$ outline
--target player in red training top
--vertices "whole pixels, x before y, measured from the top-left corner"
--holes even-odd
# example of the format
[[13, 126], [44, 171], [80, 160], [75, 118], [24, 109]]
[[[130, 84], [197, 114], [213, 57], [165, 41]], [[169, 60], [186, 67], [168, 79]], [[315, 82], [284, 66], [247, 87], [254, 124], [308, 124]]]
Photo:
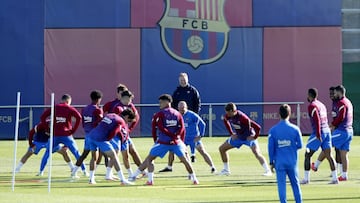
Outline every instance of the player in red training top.
[[[265, 170], [264, 176], [271, 176], [272, 174], [271, 170], [264, 157], [260, 152], [260, 148], [258, 144], [257, 139], [260, 133], [260, 126], [255, 122], [249, 119], [247, 115], [237, 109], [235, 103], [228, 103], [225, 107], [226, 114], [223, 116], [224, 120], [223, 120], [226, 128], [230, 134], [230, 136], [219, 148], [220, 153], [224, 166], [223, 170], [220, 173], [220, 175], [230, 175], [230, 171], [228, 159], [228, 155], [227, 151], [233, 148], [239, 148], [243, 145], [249, 146], [253, 153]], [[234, 133], [233, 128], [235, 131]]]
[[186, 157], [186, 147], [184, 143], [185, 132], [184, 122], [181, 114], [176, 110], [171, 107], [172, 98], [169, 94], [164, 94], [159, 97], [159, 102], [161, 111], [155, 114], [152, 121], [152, 135], [155, 143], [151, 149], [148, 156], [145, 160], [140, 166], [129, 180], [135, 181], [137, 176], [142, 173], [145, 168], [148, 168], [148, 180], [145, 185], [153, 185], [154, 163], [153, 161], [158, 157], [163, 158], [169, 151], [175, 153], [181, 161], [185, 166], [189, 174], [190, 178], [193, 182], [194, 185], [199, 183], [196, 176], [192, 166], [190, 162]]
[[348, 165], [349, 161], [348, 157], [348, 153], [350, 150], [350, 146], [353, 136], [353, 106], [350, 100], [345, 96], [346, 90], [344, 86], [340, 85], [335, 88], [335, 97], [338, 101], [336, 107], [337, 111], [335, 112], [336, 116], [330, 126], [333, 131], [332, 136], [332, 143], [336, 150], [339, 150], [341, 159], [342, 167], [342, 173], [338, 180], [341, 181], [346, 181], [348, 178]]
[[108, 113], [114, 113], [115, 107], [119, 105], [121, 97], [121, 93], [126, 90], [128, 90], [128, 88], [123, 84], [119, 84], [116, 89], [116, 95], [117, 97], [113, 100], [106, 103], [105, 104], [103, 107], [103, 111], [105, 114]]
[[330, 129], [328, 125], [327, 112], [325, 105], [317, 99], [318, 95], [318, 91], [314, 88], [310, 88], [308, 91], [308, 95], [307, 100], [310, 102], [308, 108], [308, 112], [310, 120], [312, 125], [313, 131], [309, 137], [308, 142], [306, 148], [304, 164], [304, 178], [301, 182], [301, 184], [308, 184], [310, 181], [310, 161], [313, 154], [321, 147], [321, 148], [329, 162], [332, 175], [332, 179], [331, 184], [337, 184], [338, 182], [337, 178], [337, 174], [335, 166], [335, 161], [331, 154], [331, 133]]
[[[128, 172], [128, 176], [131, 177], [132, 175], [132, 171], [130, 165], [129, 157], [129, 153], [130, 153], [133, 159], [135, 164], [140, 167], [141, 162], [142, 162], [138, 152], [137, 151], [130, 137], [129, 138], [126, 143], [119, 144], [121, 143], [118, 137], [114, 137], [111, 142], [117, 154], [119, 150], [120, 150], [122, 154], [124, 165]], [[137, 110], [134, 105], [133, 106], [132, 100], [134, 96], [133, 95], [129, 90], [126, 90], [121, 93], [120, 103], [115, 107], [114, 112], [119, 115], [126, 109], [131, 109], [135, 114], [135, 119], [130, 123], [129, 124], [129, 134], [135, 128], [139, 120], [139, 115]], [[106, 179], [111, 179], [111, 171], [107, 170]], [[145, 171], [143, 175], [147, 175]]]
[[[102, 95], [102, 94], [99, 90], [95, 90], [90, 93], [90, 97], [92, 102], [84, 108], [82, 110], [82, 122], [85, 133], [84, 147], [83, 152], [79, 159], [77, 161], [71, 175], [75, 178], [78, 168], [80, 167], [84, 160], [88, 155], [90, 151], [89, 141], [87, 136], [93, 128], [95, 128], [100, 121], [102, 120], [103, 116], [103, 112], [101, 108], [99, 106], [101, 101]], [[91, 170], [90, 173], [91, 175]]]
[[117, 156], [112, 145], [109, 141], [116, 136], [120, 137], [120, 142], [125, 143], [128, 138], [128, 131], [127, 122], [131, 122], [135, 117], [135, 116], [131, 109], [127, 109], [122, 112], [120, 116], [114, 113], [107, 114], [102, 120], [88, 135], [92, 157], [90, 167], [90, 171], [91, 171], [89, 183], [91, 184], [95, 184], [95, 171], [96, 167], [97, 153], [98, 149], [108, 156], [113, 163], [122, 184], [127, 185], [132, 184], [126, 180], [121, 170], [120, 164]]
[[[80, 154], [76, 143], [72, 135], [76, 132], [82, 120], [81, 115], [74, 107], [70, 106], [72, 100], [70, 94], [64, 94], [61, 99], [60, 103], [55, 105], [54, 114], [54, 134], [53, 147], [61, 143], [68, 147], [74, 156], [78, 159], [80, 158]], [[48, 119], [51, 114], [51, 109], [47, 109], [41, 116], [41, 121], [44, 122]], [[87, 175], [84, 164], [81, 165], [84, 175]], [[73, 127], [72, 123], [72, 119], [75, 118], [75, 123]]]
[[[20, 161], [16, 168], [15, 172], [17, 173], [19, 172], [21, 168], [26, 162], [33, 154], [37, 155], [41, 149], [45, 148], [46, 149], [48, 148], [49, 132], [49, 126], [48, 122], [46, 123], [40, 123], [36, 125], [30, 130], [28, 140], [29, 145], [28, 150], [23, 156]], [[62, 147], [58, 144], [54, 149], [54, 151], [56, 151], [62, 155], [65, 161], [69, 166], [71, 170], [73, 168], [73, 164], [67, 152], [67, 147]], [[44, 169], [47, 163], [48, 157], [49, 156], [43, 156], [42, 161], [41, 159], [40, 170], [38, 174], [36, 175], [41, 176], [42, 176], [44, 172]]]

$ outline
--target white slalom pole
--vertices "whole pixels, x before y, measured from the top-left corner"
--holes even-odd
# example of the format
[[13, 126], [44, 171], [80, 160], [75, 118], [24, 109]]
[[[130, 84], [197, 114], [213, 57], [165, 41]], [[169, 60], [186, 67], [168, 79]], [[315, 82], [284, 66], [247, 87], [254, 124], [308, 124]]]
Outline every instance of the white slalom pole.
[[17, 152], [18, 136], [19, 132], [19, 123], [20, 105], [20, 99], [21, 93], [19, 92], [17, 92], [17, 100], [16, 113], [15, 130], [14, 147], [14, 162], [13, 167], [12, 184], [12, 189], [13, 193], [15, 189], [15, 172], [16, 168]]
[[52, 163], [52, 159], [53, 143], [54, 125], [54, 93], [52, 93], [51, 96], [51, 106], [50, 123], [50, 131], [49, 148], [49, 156], [48, 158], [49, 162], [48, 183], [48, 193], [52, 192], [51, 191], [51, 179]]

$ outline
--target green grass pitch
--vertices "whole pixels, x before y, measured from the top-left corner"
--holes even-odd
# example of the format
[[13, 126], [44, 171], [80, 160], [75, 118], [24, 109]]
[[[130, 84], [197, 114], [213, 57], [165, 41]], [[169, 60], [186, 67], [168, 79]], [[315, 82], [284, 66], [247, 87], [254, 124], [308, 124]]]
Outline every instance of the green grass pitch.
[[[16, 177], [15, 192], [11, 191], [11, 185], [14, 141], [0, 141], [0, 202], [25, 202], [29, 203], [36, 202], [74, 202], [78, 203], [87, 202], [168, 202], [278, 202], [276, 180], [275, 176], [269, 177], [262, 177], [263, 169], [253, 155], [248, 147], [243, 147], [239, 150], [235, 149], [230, 150], [230, 166], [232, 174], [228, 176], [220, 176], [211, 174], [210, 169], [197, 153], [197, 162], [193, 164], [200, 183], [199, 185], [192, 185], [187, 176], [184, 166], [176, 159], [173, 173], [155, 173], [155, 186], [144, 186], [146, 179], [137, 180], [134, 186], [122, 186], [117, 182], [111, 182], [104, 180], [105, 168], [103, 164], [97, 168], [96, 185], [89, 185], [87, 177], [82, 177], [76, 181], [71, 181], [69, 168], [58, 153], [53, 155], [52, 181], [51, 194], [47, 189], [47, 167], [44, 177], [34, 176], [38, 171], [41, 157], [44, 151], [40, 152], [40, 155], [31, 157]], [[327, 161], [322, 163], [318, 172], [311, 172], [311, 184], [301, 186], [304, 202], [360, 202], [360, 137], [355, 136], [351, 146], [349, 157], [350, 161], [349, 180], [336, 185], [329, 185], [330, 177], [330, 170]], [[226, 139], [225, 137], [203, 138], [205, 147], [212, 157], [219, 172], [222, 168], [222, 164], [218, 150], [218, 146]], [[152, 138], [134, 138], [133, 140], [143, 160], [152, 145]], [[27, 148], [27, 141], [18, 141], [17, 163]], [[263, 153], [268, 161], [267, 137], [260, 137], [259, 142]], [[303, 175], [304, 147], [299, 153], [299, 165], [300, 179]], [[167, 156], [163, 159], [156, 159], [155, 172], [166, 166]], [[289, 202], [293, 202], [292, 188], [288, 185], [287, 194]], [[76, 141], [81, 151], [83, 146], [83, 139]], [[303, 137], [304, 145], [308, 137]], [[85, 161], [88, 165], [89, 158]], [[131, 169], [136, 169], [134, 164]], [[317, 157], [318, 151], [313, 158]], [[126, 171], [123, 170], [127, 177]]]

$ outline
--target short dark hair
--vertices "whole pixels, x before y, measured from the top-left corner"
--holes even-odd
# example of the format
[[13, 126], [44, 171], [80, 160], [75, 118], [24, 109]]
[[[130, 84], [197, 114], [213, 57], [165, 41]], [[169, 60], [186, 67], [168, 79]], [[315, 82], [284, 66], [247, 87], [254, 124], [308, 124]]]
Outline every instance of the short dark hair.
[[98, 90], [94, 90], [90, 93], [90, 97], [92, 101], [96, 101], [101, 98], [102, 98], [102, 92]]
[[225, 111], [235, 111], [236, 109], [236, 105], [233, 103], [232, 102], [228, 103], [225, 107]]
[[133, 110], [129, 108], [125, 109], [121, 112], [121, 114], [120, 115], [124, 117], [127, 116], [128, 116], [128, 118], [132, 120], [135, 119], [136, 116]]
[[117, 93], [124, 91], [128, 89], [126, 85], [120, 83], [120, 84], [117, 85]]
[[160, 95], [158, 99], [161, 100], [166, 100], [170, 102], [170, 104], [173, 100], [171, 95], [167, 94], [164, 94]]
[[339, 85], [335, 87], [335, 90], [340, 92], [344, 95], [346, 92], [346, 90], [344, 86], [343, 85]]
[[62, 101], [67, 101], [71, 99], [71, 98], [70, 94], [64, 94], [61, 98]]
[[318, 94], [318, 90], [315, 88], [312, 88], [308, 89], [308, 95], [313, 98], [317, 98]]
[[334, 85], [333, 87], [332, 85], [329, 89], [329, 91], [334, 91], [335, 89]]
[[286, 119], [291, 113], [291, 107], [287, 104], [282, 104], [279, 109], [279, 112], [281, 119]]
[[121, 93], [121, 97], [123, 97], [127, 96], [131, 98], [134, 96], [132, 92], [128, 90], [126, 90]]

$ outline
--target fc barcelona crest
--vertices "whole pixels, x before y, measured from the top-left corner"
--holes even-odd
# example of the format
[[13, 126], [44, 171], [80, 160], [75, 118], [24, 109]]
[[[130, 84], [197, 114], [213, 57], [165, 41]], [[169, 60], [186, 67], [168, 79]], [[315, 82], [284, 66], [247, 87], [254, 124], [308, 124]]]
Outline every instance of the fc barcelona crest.
[[223, 13], [225, 0], [166, 0], [166, 9], [162, 18], [159, 23], [161, 27], [161, 37], [162, 43], [166, 51], [174, 58], [182, 62], [191, 64], [194, 68], [198, 68], [202, 64], [211, 63], [222, 57], [226, 50], [228, 43], [228, 33], [230, 29], [224, 17]]

